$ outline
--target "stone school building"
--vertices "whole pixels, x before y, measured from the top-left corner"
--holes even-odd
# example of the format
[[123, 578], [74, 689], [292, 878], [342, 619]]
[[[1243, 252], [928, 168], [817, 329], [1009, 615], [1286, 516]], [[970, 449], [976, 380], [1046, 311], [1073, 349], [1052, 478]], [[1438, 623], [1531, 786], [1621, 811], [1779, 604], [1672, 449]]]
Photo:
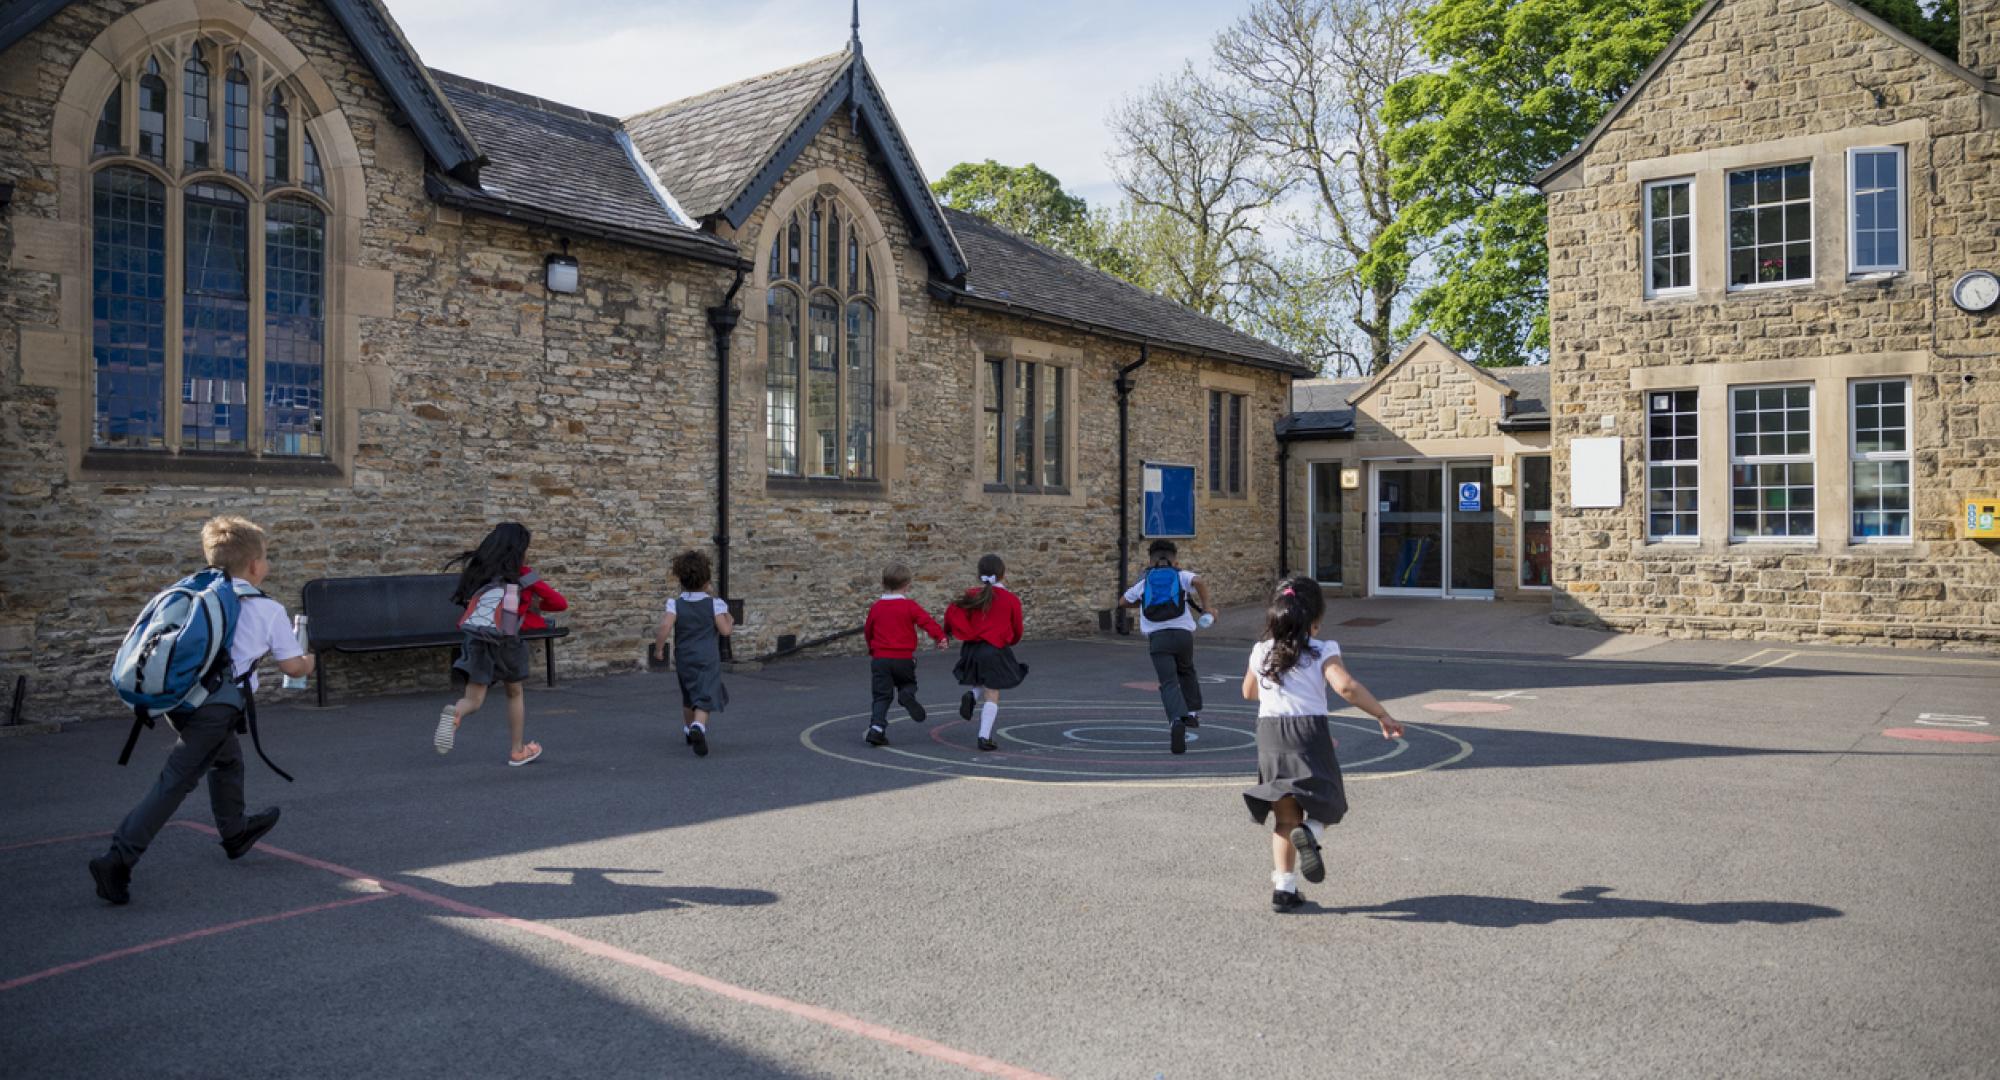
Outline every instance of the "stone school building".
[[[1194, 464], [1194, 536], [1181, 544], [1228, 604], [1262, 597], [1277, 567], [1275, 428], [1301, 364], [1292, 356], [935, 202], [856, 37], [842, 51], [621, 120], [425, 68], [379, 0], [28, 0], [0, 12], [0, 674], [30, 673], [38, 717], [111, 712], [103, 681], [114, 646], [148, 594], [198, 564], [197, 525], [220, 510], [246, 514], [271, 530], [272, 592], [293, 606], [309, 578], [434, 572], [500, 520], [521, 520], [536, 533], [530, 561], [572, 600], [558, 666], [577, 673], [638, 665], [681, 549], [711, 551], [745, 613], [739, 657], [857, 626], [890, 559], [915, 567], [914, 595], [936, 608], [972, 581], [982, 551], [1002, 553], [1035, 637], [1096, 631], [1143, 543], [1118, 511], [1145, 460]], [[337, 661], [333, 685], [442, 684], [441, 653]]]

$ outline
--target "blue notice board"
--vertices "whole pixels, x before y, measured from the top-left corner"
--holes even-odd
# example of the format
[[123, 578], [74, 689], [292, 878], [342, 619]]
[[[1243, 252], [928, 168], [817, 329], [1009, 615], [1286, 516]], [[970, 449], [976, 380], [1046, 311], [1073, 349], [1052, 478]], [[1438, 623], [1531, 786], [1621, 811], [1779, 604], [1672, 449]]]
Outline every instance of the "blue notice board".
[[1195, 534], [1195, 470], [1193, 466], [1147, 462], [1142, 464], [1142, 536], [1148, 538], [1192, 538]]
[[1468, 481], [1458, 484], [1458, 504], [1457, 509], [1461, 512], [1477, 512], [1482, 510], [1482, 485], [1477, 482]]

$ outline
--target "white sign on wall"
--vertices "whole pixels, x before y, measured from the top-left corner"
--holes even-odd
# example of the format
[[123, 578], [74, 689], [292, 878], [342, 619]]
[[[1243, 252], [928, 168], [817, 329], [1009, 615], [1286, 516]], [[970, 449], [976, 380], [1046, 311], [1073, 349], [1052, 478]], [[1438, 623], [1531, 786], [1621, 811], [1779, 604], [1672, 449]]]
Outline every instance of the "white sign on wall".
[[1570, 506], [1582, 508], [1614, 508], [1622, 505], [1622, 482], [1623, 474], [1622, 439], [1618, 437], [1574, 438], [1570, 441], [1571, 486]]

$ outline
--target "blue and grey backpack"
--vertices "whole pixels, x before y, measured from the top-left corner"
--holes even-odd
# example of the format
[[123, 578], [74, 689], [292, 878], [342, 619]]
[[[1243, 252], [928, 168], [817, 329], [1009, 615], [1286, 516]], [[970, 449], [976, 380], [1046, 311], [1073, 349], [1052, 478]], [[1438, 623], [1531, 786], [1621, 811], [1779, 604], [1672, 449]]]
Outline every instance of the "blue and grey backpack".
[[126, 765], [142, 728], [153, 726], [155, 716], [190, 713], [214, 698], [243, 706], [250, 719], [250, 732], [255, 742], [254, 709], [246, 682], [235, 682], [229, 650], [236, 629], [242, 599], [266, 595], [249, 583], [234, 579], [224, 570], [212, 566], [185, 578], [157, 594], [142, 610], [116, 655], [110, 680], [120, 699], [134, 710], [134, 724], [118, 762]]
[[1177, 567], [1166, 565], [1149, 568], [1143, 581], [1142, 612], [1144, 618], [1153, 623], [1168, 622], [1181, 617], [1187, 610], [1187, 600], [1181, 579], [1181, 572]]

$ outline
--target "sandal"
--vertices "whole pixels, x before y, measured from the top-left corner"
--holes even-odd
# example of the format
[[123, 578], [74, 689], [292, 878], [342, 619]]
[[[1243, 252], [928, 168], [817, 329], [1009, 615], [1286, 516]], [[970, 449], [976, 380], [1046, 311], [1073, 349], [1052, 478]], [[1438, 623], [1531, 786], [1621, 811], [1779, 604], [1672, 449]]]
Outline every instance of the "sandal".
[[544, 751], [538, 742], [527, 742], [519, 753], [511, 754], [508, 763], [510, 767], [524, 766], [538, 759]]

